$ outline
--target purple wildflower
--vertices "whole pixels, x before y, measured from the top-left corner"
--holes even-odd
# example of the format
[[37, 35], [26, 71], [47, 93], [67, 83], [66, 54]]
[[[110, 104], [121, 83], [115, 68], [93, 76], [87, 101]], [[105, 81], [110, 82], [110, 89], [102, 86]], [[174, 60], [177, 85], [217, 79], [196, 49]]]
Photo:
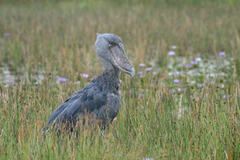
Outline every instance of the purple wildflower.
[[170, 47], [172, 48], [170, 49], [176, 49], [178, 47], [174, 45]]
[[143, 72], [141, 71], [137, 73], [139, 74], [137, 75], [143, 75]]
[[141, 99], [144, 95], [145, 94], [139, 94], [139, 96]]
[[145, 71], [151, 71], [153, 69], [151, 68], [146, 68]]
[[143, 63], [140, 63], [139, 66], [140, 67], [144, 67], [147, 66]]
[[177, 71], [176, 70], [175, 75], [182, 75], [182, 72]]
[[174, 56], [175, 54], [175, 52], [173, 51], [169, 51], [168, 54], [170, 56]]
[[9, 80], [8, 83], [14, 84], [16, 82], [13, 80]]
[[60, 77], [56, 79], [58, 80], [56, 81], [61, 82], [67, 82], [67, 79], [65, 78]]
[[130, 95], [132, 95], [132, 91], [131, 90], [127, 93]]
[[231, 97], [228, 95], [223, 95], [224, 100], [225, 99]]
[[225, 56], [227, 54], [224, 52], [219, 52], [218, 56], [219, 54], [219, 57]]
[[90, 75], [84, 73], [79, 75], [84, 78], [88, 78], [89, 76]]
[[199, 63], [196, 61], [191, 61], [192, 66], [193, 65], [197, 65]]
[[175, 84], [179, 83], [179, 80], [178, 79], [174, 79], [173, 81]]
[[199, 62], [203, 60], [199, 57], [194, 60], [197, 62]]
[[178, 88], [178, 92], [181, 92], [183, 90], [180, 88]]
[[186, 64], [185, 67], [187, 68], [191, 68], [192, 66], [192, 64]]
[[3, 34], [7, 37], [12, 36], [10, 35], [12, 34], [8, 33]]
[[155, 160], [152, 158], [145, 158], [142, 160]]
[[204, 84], [198, 84], [198, 88], [199, 86], [200, 88], [204, 86]]

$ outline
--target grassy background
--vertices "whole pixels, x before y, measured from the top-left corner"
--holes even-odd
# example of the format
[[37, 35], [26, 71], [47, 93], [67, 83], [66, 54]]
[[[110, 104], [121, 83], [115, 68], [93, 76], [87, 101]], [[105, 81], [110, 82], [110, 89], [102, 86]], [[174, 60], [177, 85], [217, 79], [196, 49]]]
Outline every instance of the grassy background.
[[[240, 62], [240, 39], [239, 2], [234, 0], [210, 1], [197, 1], [193, 0], [179, 1], [172, 0], [166, 1], [119, 1], [30, 1], [23, 1], [17, 2], [0, 0], [0, 67], [9, 69], [16, 78], [14, 85], [0, 83], [0, 149], [1, 159], [108, 159], [143, 159], [149, 157], [156, 159], [165, 158], [170, 159], [236, 159], [240, 157], [239, 92]], [[57, 137], [54, 133], [50, 133], [45, 138], [41, 137], [41, 129], [57, 106], [77, 90], [83, 88], [93, 78], [102, 73], [101, 63], [97, 58], [94, 51], [94, 44], [97, 32], [102, 33], [108, 32], [117, 34], [122, 38], [127, 55], [137, 71], [143, 70], [137, 65], [144, 63], [149, 67], [153, 67], [154, 73], [145, 71], [143, 76], [137, 75], [131, 78], [122, 73], [121, 80], [122, 106], [117, 119], [106, 131], [104, 136], [99, 140], [100, 130], [81, 130], [79, 138], [65, 136]], [[218, 72], [224, 71], [228, 76], [214, 78], [213, 82], [207, 79], [207, 72], [197, 77], [185, 76], [168, 76], [171, 71], [177, 71], [188, 72], [188, 69], [174, 65], [173, 69], [168, 68], [171, 59], [168, 55], [172, 45], [177, 45], [177, 57], [183, 57], [189, 62], [200, 56], [205, 64], [211, 58], [217, 62], [215, 67]], [[42, 83], [36, 85], [32, 75], [45, 75]], [[69, 78], [67, 83], [56, 83], [56, 76]], [[229, 62], [230, 70], [219, 66], [224, 59]], [[227, 52], [227, 57], [222, 59], [217, 58], [220, 51]], [[189, 79], [205, 85], [201, 88], [196, 84], [189, 83]], [[86, 73], [90, 75], [89, 79], [82, 78], [79, 73]], [[175, 78], [181, 79], [179, 84], [172, 83]], [[222, 95], [230, 95], [224, 99]], [[11, 33], [8, 38], [5, 33]], [[182, 88], [181, 92], [177, 89]]]

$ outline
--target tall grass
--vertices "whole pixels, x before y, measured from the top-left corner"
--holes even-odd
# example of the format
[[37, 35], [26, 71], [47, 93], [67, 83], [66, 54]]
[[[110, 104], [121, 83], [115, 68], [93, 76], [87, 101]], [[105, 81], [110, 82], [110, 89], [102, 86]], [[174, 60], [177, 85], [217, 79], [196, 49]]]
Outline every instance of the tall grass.
[[[0, 83], [0, 154], [2, 159], [142, 159], [150, 157], [157, 159], [163, 158], [170, 159], [238, 159], [240, 155], [240, 129], [239, 125], [240, 87], [239, 81], [240, 71], [240, 38], [239, 5], [231, 5], [233, 1], [225, 1], [216, 5], [209, 3], [199, 5], [188, 3], [177, 5], [165, 3], [152, 3], [133, 1], [129, 3], [124, 3], [104, 1], [99, 2], [87, 1], [64, 1], [48, 3], [44, 2], [25, 4], [4, 3], [0, 7], [0, 68], [9, 68], [11, 72], [18, 80], [12, 85]], [[78, 136], [58, 135], [52, 131], [43, 137], [40, 132], [47, 120], [59, 104], [76, 91], [88, 84], [90, 80], [101, 74], [101, 63], [97, 58], [94, 51], [94, 44], [97, 32], [102, 33], [108, 32], [117, 34], [122, 38], [127, 54], [137, 71], [143, 70], [137, 64], [144, 63], [149, 67], [153, 67], [153, 71], [137, 75], [131, 78], [122, 73], [121, 77], [122, 81], [121, 86], [122, 104], [117, 120], [102, 134], [102, 130], [80, 129]], [[207, 72], [197, 77], [185, 76], [172, 77], [168, 74], [175, 69], [187, 73], [189, 70], [176, 64], [172, 69], [167, 68], [172, 60], [167, 54], [173, 44], [178, 46], [177, 52], [178, 56], [190, 61], [199, 56], [206, 62], [211, 58], [216, 60], [219, 65], [225, 64], [226, 59], [230, 68], [214, 66], [218, 72], [224, 71], [228, 76], [216, 76], [213, 81], [207, 78]], [[41, 74], [45, 77], [41, 84], [36, 84], [32, 76]], [[56, 76], [69, 78], [67, 83], [56, 83]], [[220, 51], [227, 52], [227, 58], [218, 59], [218, 55]], [[80, 73], [86, 73], [91, 76], [87, 79], [81, 78]], [[189, 82], [193, 80], [204, 85], [203, 88]], [[179, 78], [181, 83], [175, 84], [173, 78]], [[11, 33], [10, 37], [4, 34]], [[28, 77], [22, 76], [28, 73]]]

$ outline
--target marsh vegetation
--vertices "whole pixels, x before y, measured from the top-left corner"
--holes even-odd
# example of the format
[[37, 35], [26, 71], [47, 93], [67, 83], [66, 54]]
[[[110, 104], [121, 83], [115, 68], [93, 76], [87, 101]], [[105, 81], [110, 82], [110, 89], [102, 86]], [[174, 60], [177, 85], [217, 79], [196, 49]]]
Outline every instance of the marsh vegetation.
[[[9, 2], [0, 0], [0, 74], [0, 159], [148, 159], [238, 159], [240, 155], [240, 31], [239, 11], [240, 7], [238, 1], [202, 1], [202, 3], [193, 0], [187, 1], [154, 1], [150, 3], [146, 1], [73, 1], [53, 1]], [[136, 69], [136, 75], [132, 78], [123, 73], [121, 75], [121, 85], [122, 105], [117, 117], [100, 139], [102, 130], [80, 129], [78, 138], [65, 135], [57, 136], [55, 132], [50, 132], [43, 138], [41, 134], [41, 130], [54, 110], [66, 99], [76, 91], [81, 89], [102, 72], [102, 64], [97, 58], [94, 51], [94, 44], [97, 33], [113, 33], [121, 37], [128, 57]]]

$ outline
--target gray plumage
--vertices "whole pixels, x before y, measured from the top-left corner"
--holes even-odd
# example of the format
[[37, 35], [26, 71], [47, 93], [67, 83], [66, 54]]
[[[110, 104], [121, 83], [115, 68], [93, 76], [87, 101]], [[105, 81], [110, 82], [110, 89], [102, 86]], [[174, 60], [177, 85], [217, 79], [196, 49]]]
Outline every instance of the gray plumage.
[[47, 126], [54, 124], [54, 126], [61, 126], [58, 124], [66, 124], [72, 128], [78, 124], [79, 120], [83, 120], [83, 125], [88, 117], [88, 122], [98, 123], [98, 125], [104, 127], [110, 123], [117, 115], [121, 105], [121, 97], [119, 92], [120, 86], [120, 70], [132, 76], [135, 74], [135, 70], [128, 60], [123, 47], [121, 38], [113, 34], [106, 33], [104, 34], [97, 34], [97, 39], [95, 43], [95, 51], [98, 57], [103, 65], [103, 73], [99, 76], [90, 82], [87, 86], [80, 90], [76, 92], [71, 96], [57, 108], [51, 116], [48, 121]]

